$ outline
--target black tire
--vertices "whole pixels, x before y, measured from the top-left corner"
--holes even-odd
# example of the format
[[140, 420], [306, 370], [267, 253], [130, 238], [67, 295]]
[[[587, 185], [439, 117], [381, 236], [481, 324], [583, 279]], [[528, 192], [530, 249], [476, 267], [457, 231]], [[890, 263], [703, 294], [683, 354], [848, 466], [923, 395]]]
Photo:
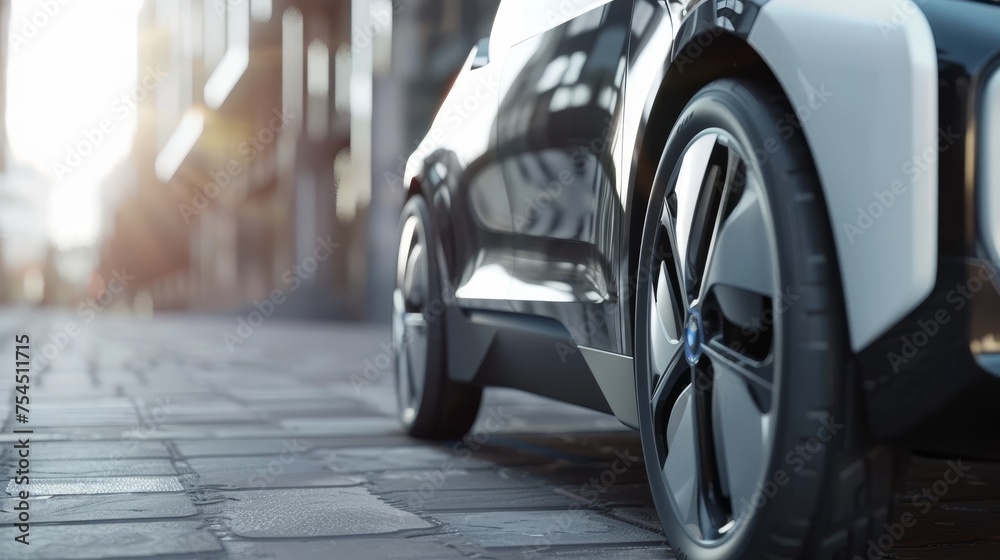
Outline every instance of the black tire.
[[[777, 86], [729, 79], [713, 82], [697, 93], [682, 112], [664, 148], [644, 225], [636, 297], [635, 358], [640, 430], [650, 484], [662, 526], [677, 558], [697, 560], [788, 558], [814, 559], [867, 557], [868, 542], [879, 537], [892, 503], [894, 478], [899, 474], [902, 454], [874, 443], [867, 436], [858, 381], [852, 372], [842, 291], [831, 231], [818, 178], [805, 140], [798, 126], [777, 127], [793, 111]], [[679, 202], [685, 185], [700, 185], [690, 223], [714, 214], [723, 232], [754, 203], [768, 232], [760, 250], [735, 252], [725, 244], [743, 246], [713, 227], [705, 264], [700, 266], [701, 250], [693, 245], [695, 226], [679, 237], [684, 205]], [[736, 267], [721, 265], [722, 271], [757, 267], [758, 260], [771, 259], [771, 296], [757, 294], [772, 320], [755, 322], [749, 332], [768, 341], [767, 349], [747, 346], [747, 323], [733, 322], [729, 309], [750, 310], [753, 292], [713, 283], [719, 266], [712, 261], [719, 255], [743, 254]], [[733, 389], [720, 389], [720, 374], [747, 381], [747, 371], [770, 384], [744, 383], [762, 417], [759, 460], [751, 453], [728, 456], [733, 438], [719, 433], [735, 422], [725, 416], [740, 409], [725, 402]], [[710, 155], [700, 180], [686, 181], [678, 170], [683, 160], [710, 148]], [[663, 370], [664, 353], [673, 343], [693, 362], [688, 380], [676, 358]], [[681, 324], [677, 307], [655, 307], [666, 285], [676, 301], [693, 302]], [[752, 493], [739, 479], [723, 481], [727, 474], [760, 467]], [[726, 162], [724, 183], [716, 183], [715, 162]], [[693, 479], [691, 498], [683, 485], [669, 483]], [[694, 474], [684, 479], [684, 465], [694, 464]], [[655, 321], [668, 326], [657, 335]], [[689, 242], [682, 252], [677, 238]], [[745, 156], [741, 180], [739, 156]], [[690, 428], [689, 441], [679, 439]], [[689, 459], [677, 457], [692, 449]], [[717, 159], [716, 153], [736, 155]]]
[[395, 369], [400, 418], [408, 435], [416, 438], [436, 440], [461, 438], [471, 429], [479, 410], [482, 394], [482, 388], [450, 381], [447, 374], [445, 317], [448, 303], [452, 301], [443, 289], [444, 265], [440, 242], [428, 208], [422, 196], [416, 195], [404, 205], [397, 237], [400, 241], [397, 263], [396, 286], [393, 296], [393, 343], [396, 350]]

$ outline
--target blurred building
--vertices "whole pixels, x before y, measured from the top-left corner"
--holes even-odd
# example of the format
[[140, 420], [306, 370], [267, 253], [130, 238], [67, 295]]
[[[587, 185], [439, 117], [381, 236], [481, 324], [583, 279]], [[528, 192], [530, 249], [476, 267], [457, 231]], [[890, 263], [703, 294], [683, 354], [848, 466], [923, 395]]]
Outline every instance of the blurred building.
[[[315, 1], [288, 2], [263, 0], [147, 0], [140, 16], [139, 77], [134, 97], [140, 111], [133, 157], [134, 179], [114, 206], [102, 257], [102, 276], [124, 269], [136, 278], [131, 290], [149, 289], [158, 309], [225, 310], [268, 297], [277, 288], [309, 304], [309, 312], [355, 316], [362, 310], [349, 295], [359, 292], [363, 275], [351, 275], [353, 256], [364, 251], [356, 234], [358, 213], [345, 193], [354, 185], [334, 182], [338, 174], [348, 176], [349, 157], [350, 123], [348, 106], [337, 98], [337, 75], [346, 80], [347, 58], [337, 56], [337, 48], [350, 42], [350, 12], [348, 3]], [[312, 255], [326, 251], [323, 243], [339, 245], [321, 262]]]
[[[6, 90], [8, 49], [7, 38], [9, 34], [10, 22], [10, 8], [8, 0], [0, 0], [0, 179], [5, 178], [7, 168], [8, 148], [6, 118]], [[8, 276], [4, 262], [3, 255], [7, 237], [3, 235], [0, 239], [0, 304], [5, 304], [9, 299]], [[0, 203], [5, 202], [9, 194], [6, 190], [6, 180], [0, 180]], [[1, 235], [7, 232], [0, 232]]]
[[402, 163], [423, 135], [447, 87], [475, 42], [487, 32], [498, 1], [420, 0], [393, 3], [388, 0], [147, 0], [140, 17], [138, 85], [132, 95], [140, 115], [132, 159], [108, 190], [106, 232], [101, 249], [100, 274], [106, 278], [123, 270], [135, 278], [128, 287], [133, 294], [149, 291], [158, 309], [228, 310], [267, 298], [277, 290], [290, 300], [280, 308], [298, 316], [387, 319], [393, 275], [396, 226], [403, 193], [393, 179], [402, 175]]
[[7, 51], [8, 47], [6, 38], [9, 36], [9, 11], [10, 9], [8, 0], [0, 0], [0, 38], [4, 38], [0, 42], [0, 174], [4, 171], [6, 167], [7, 152], [6, 113], [6, 65], [8, 57]]
[[374, 98], [373, 140], [376, 147], [373, 154], [373, 203], [370, 210], [369, 238], [373, 253], [387, 256], [371, 263], [367, 308], [371, 316], [388, 319], [394, 279], [397, 222], [402, 203], [402, 177], [406, 160], [424, 137], [450, 86], [473, 47], [480, 39], [488, 36], [500, 0], [409, 0], [396, 10], [390, 44], [382, 51], [376, 51], [373, 68]]

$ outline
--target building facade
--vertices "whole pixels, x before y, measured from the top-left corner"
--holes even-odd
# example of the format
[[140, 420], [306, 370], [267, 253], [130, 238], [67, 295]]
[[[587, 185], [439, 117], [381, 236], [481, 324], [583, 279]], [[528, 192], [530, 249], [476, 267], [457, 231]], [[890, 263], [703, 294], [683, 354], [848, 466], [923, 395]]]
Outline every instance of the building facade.
[[137, 278], [129, 290], [152, 299], [157, 309], [229, 310], [268, 299], [280, 291], [283, 309], [296, 316], [387, 319], [393, 276], [396, 224], [404, 193], [391, 179], [421, 137], [454, 74], [478, 38], [487, 31], [497, 2], [353, 0], [332, 3], [321, 0], [147, 0], [140, 17], [138, 128], [131, 161], [133, 172], [109, 209], [100, 267], [102, 277], [124, 268]]

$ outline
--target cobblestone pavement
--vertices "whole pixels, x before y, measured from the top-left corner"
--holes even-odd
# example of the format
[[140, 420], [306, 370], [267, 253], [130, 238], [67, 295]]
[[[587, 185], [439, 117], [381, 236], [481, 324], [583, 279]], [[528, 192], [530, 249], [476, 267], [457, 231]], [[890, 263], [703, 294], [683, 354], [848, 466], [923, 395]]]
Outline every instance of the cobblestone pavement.
[[[6, 489], [0, 498], [0, 558], [285, 558], [435, 560], [466, 558], [673, 559], [654, 516], [637, 436], [610, 417], [507, 390], [489, 390], [474, 434], [462, 442], [430, 445], [403, 438], [395, 419], [388, 330], [383, 328], [270, 322], [255, 330], [236, 333], [236, 319], [176, 317], [145, 322], [103, 317], [89, 323], [79, 317], [0, 315], [5, 377], [0, 387], [0, 468]], [[896, 545], [891, 554], [908, 559], [997, 558], [1000, 514], [1000, 467], [976, 465], [936, 501], [916, 499], [923, 488], [933, 489], [948, 468], [946, 461], [916, 461], [894, 520], [909, 512], [916, 521], [881, 545]], [[31, 332], [33, 356], [53, 355], [46, 369], [31, 379], [29, 423], [17, 424], [13, 404], [14, 332]], [[18, 469], [13, 428], [30, 428], [30, 546], [16, 543], [19, 487], [10, 481]]]

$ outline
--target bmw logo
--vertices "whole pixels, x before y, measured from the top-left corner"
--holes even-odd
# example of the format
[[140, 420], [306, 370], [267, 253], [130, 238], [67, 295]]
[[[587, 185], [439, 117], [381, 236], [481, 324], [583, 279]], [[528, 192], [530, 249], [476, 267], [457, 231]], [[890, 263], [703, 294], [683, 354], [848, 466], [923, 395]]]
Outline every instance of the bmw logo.
[[688, 363], [694, 366], [700, 360], [702, 353], [702, 347], [704, 340], [703, 324], [701, 314], [696, 310], [692, 308], [685, 327], [684, 334], [685, 355]]

